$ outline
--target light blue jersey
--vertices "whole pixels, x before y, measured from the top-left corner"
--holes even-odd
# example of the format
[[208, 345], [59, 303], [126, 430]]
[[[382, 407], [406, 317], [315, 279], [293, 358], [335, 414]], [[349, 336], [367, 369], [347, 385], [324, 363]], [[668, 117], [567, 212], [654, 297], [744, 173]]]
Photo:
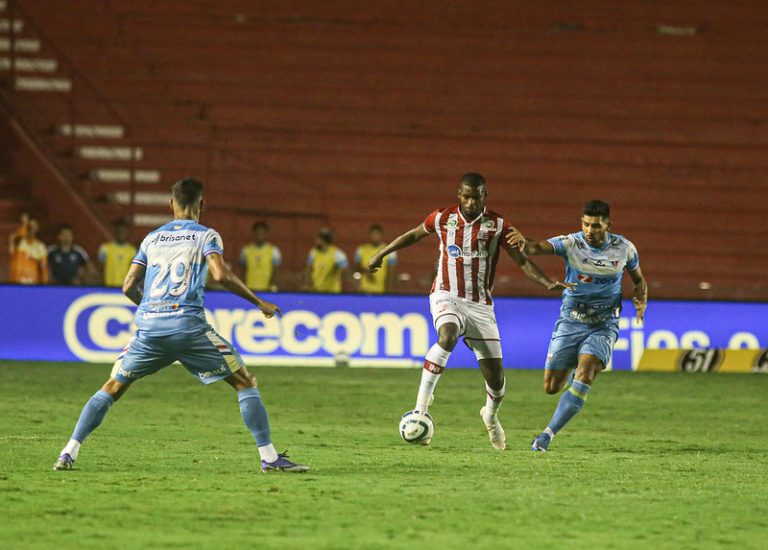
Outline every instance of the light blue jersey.
[[139, 332], [147, 336], [165, 336], [173, 334], [191, 334], [203, 332], [209, 328], [205, 318], [203, 301], [207, 272], [206, 256], [213, 253], [223, 254], [223, 244], [220, 236], [216, 231], [191, 220], [174, 220], [149, 233], [142, 243], [132, 263], [147, 266], [142, 299], [136, 313], [135, 321]]
[[582, 231], [549, 239], [556, 254], [564, 258], [566, 265], [566, 282], [576, 283], [575, 288], [564, 290], [561, 311], [562, 318], [589, 323], [600, 323], [612, 319], [617, 320], [621, 311], [622, 289], [622, 278], [624, 270], [633, 271], [639, 268], [639, 261], [637, 251], [633, 243], [620, 235], [608, 233], [602, 246], [596, 247], [589, 245]]

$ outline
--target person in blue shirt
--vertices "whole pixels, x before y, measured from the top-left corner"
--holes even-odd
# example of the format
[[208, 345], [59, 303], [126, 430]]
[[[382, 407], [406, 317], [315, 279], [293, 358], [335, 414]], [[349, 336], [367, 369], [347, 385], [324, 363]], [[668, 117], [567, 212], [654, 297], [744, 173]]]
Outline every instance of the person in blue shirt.
[[173, 184], [171, 204], [174, 220], [147, 234], [136, 255], [122, 287], [124, 294], [138, 306], [135, 317], [136, 333], [116, 360], [108, 382], [85, 404], [70, 440], [54, 465], [54, 470], [69, 470], [78, 457], [80, 447], [90, 433], [99, 426], [110, 407], [126, 392], [133, 382], [178, 361], [205, 385], [223, 379], [236, 390], [243, 420], [256, 441], [261, 459], [261, 471], [278, 470], [303, 473], [309, 467], [288, 461], [285, 454], [278, 454], [271, 440], [268, 418], [254, 377], [250, 374], [238, 352], [207, 323], [204, 311], [204, 289], [208, 274], [226, 289], [256, 306], [268, 318], [281, 314], [279, 307], [254, 295], [223, 261], [223, 241], [216, 231], [199, 223], [203, 200], [203, 184], [197, 180], [188, 177]]
[[633, 283], [633, 303], [638, 321], [642, 323], [647, 305], [647, 285], [640, 267], [637, 251], [633, 243], [622, 236], [611, 233], [610, 206], [602, 200], [592, 200], [585, 204], [581, 221], [582, 231], [537, 242], [528, 240], [516, 229], [509, 232], [507, 238], [508, 244], [518, 246], [528, 255], [556, 254], [564, 259], [566, 266], [566, 284], [570, 287], [563, 291], [561, 311], [551, 338], [545, 368], [544, 387], [547, 394], [558, 394], [567, 384], [570, 373], [575, 369], [571, 384], [561, 397], [554, 415], [546, 428], [532, 442], [532, 451], [546, 451], [553, 438], [583, 406], [598, 373], [608, 366], [618, 333], [618, 321], [622, 306], [622, 274], [627, 271]]
[[74, 232], [71, 225], [64, 224], [59, 227], [57, 234], [57, 244], [48, 247], [48, 265], [50, 272], [50, 283], [57, 285], [80, 285], [91, 270], [89, 257], [86, 251], [74, 242]]

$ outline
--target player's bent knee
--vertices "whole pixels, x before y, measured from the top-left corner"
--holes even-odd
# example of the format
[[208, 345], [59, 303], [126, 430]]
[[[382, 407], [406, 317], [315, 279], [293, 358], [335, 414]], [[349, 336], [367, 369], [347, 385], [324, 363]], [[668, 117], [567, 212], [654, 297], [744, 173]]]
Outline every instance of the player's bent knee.
[[551, 395], [559, 393], [562, 387], [562, 383], [548, 382], [544, 382], [544, 390], [547, 394]]
[[247, 388], [257, 386], [257, 381], [254, 375], [253, 375], [243, 366], [237, 371], [233, 373], [224, 380], [232, 386], [237, 391]]
[[447, 335], [441, 335], [438, 339], [438, 343], [441, 347], [447, 351], [452, 351], [456, 345], [458, 341], [458, 336], [451, 334]]
[[115, 401], [119, 399], [127, 390], [130, 384], [125, 382], [122, 382], [113, 378], [111, 378], [102, 386], [102, 390], [109, 394]]

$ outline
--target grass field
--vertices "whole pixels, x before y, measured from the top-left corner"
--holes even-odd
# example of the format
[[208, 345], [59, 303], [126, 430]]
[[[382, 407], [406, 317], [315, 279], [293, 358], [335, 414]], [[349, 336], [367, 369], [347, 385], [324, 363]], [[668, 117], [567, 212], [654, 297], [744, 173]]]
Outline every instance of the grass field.
[[0, 548], [92, 547], [425, 548], [514, 548], [550, 546], [616, 548], [766, 547], [768, 539], [768, 406], [768, 375], [664, 375], [612, 373], [600, 377], [583, 412], [555, 440], [548, 454], [529, 452], [530, 438], [546, 424], [557, 401], [541, 391], [540, 372], [511, 372], [509, 387], [516, 387], [501, 409], [509, 448], [505, 453], [492, 450], [477, 413], [485, 397], [478, 371], [449, 370], [441, 381], [432, 411], [438, 430], [430, 448], [410, 447], [399, 440], [396, 427], [400, 415], [412, 405], [419, 378], [418, 371], [255, 368], [270, 414], [275, 445], [314, 467], [309, 475], [260, 474], [254, 442], [241, 421], [234, 392], [223, 383], [204, 388], [178, 366], [135, 384], [84, 446], [74, 472], [51, 472], [52, 462], [70, 434], [82, 406], [108, 375], [109, 367], [66, 364], [0, 363]]

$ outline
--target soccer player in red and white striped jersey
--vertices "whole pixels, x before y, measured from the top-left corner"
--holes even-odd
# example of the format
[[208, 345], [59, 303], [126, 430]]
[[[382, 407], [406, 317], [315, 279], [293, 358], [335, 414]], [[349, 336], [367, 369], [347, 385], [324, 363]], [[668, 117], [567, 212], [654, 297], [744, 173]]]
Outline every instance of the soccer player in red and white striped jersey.
[[415, 410], [427, 412], [436, 384], [460, 335], [474, 352], [486, 382], [486, 405], [480, 410], [493, 447], [502, 451], [505, 447], [505, 436], [497, 415], [505, 394], [505, 382], [499, 333], [493, 308], [492, 291], [495, 271], [502, 247], [529, 278], [550, 290], [563, 290], [567, 285], [558, 281], [551, 281], [540, 269], [515, 247], [508, 244], [504, 236], [512, 227], [503, 217], [486, 209], [487, 186], [482, 174], [468, 173], [462, 177], [458, 191], [459, 205], [436, 210], [430, 214], [422, 224], [400, 236], [379, 251], [369, 260], [368, 269], [376, 271], [388, 254], [411, 245], [431, 234], [436, 234], [439, 241], [439, 256], [436, 276], [430, 294], [430, 306], [434, 324], [438, 334], [438, 342], [430, 348], [426, 356]]

